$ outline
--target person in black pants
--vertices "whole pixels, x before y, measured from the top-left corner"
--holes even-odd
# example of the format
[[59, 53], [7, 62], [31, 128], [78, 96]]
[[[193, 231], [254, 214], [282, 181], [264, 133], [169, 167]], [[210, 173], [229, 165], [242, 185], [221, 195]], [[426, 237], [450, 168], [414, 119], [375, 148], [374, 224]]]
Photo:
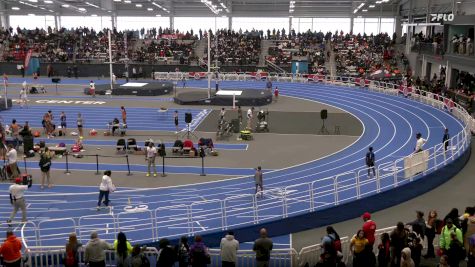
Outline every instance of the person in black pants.
[[449, 130], [446, 128], [444, 132], [443, 138], [442, 143], [443, 141], [445, 151], [447, 151], [449, 145], [450, 139]]
[[110, 175], [111, 177], [111, 171], [107, 169], [104, 173], [99, 189], [100, 189], [97, 207], [97, 210], [100, 210], [102, 199], [104, 198], [103, 204], [104, 203], [106, 207], [109, 205], [109, 193], [114, 191], [115, 190], [115, 186], [113, 184]]
[[372, 177], [370, 175], [371, 168], [373, 171], [373, 176], [376, 177], [376, 173], [374, 164], [375, 162], [375, 155], [372, 147], [369, 147], [369, 150], [366, 155], [366, 164], [368, 168], [368, 178]]

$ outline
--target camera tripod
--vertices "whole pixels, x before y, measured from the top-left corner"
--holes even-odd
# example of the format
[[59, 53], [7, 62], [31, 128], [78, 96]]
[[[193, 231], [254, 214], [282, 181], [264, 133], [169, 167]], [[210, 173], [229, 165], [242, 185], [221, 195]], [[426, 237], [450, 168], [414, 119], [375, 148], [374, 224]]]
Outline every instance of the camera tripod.
[[198, 138], [190, 129], [190, 123], [187, 123], [186, 132], [182, 134], [181, 138], [182, 136], [182, 138], [186, 136], [188, 138], [186, 139], [190, 139], [190, 135], [191, 135], [196, 138]]

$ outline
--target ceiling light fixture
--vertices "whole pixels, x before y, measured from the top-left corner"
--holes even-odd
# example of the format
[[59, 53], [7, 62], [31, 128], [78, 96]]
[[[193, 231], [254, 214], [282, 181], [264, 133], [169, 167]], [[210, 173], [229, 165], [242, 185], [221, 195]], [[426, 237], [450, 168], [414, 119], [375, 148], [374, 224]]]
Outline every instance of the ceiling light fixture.
[[92, 17], [97, 17], [97, 14], [91, 14]]
[[362, 12], [368, 12], [368, 10], [367, 9], [363, 9]]
[[201, 3], [205, 4], [214, 14], [218, 15], [221, 10], [222, 12], [222, 9], [217, 9], [217, 6], [213, 4], [210, 0], [201, 0]]
[[49, 0], [45, 0], [44, 3], [47, 4], [53, 4], [53, 1]]
[[82, 11], [86, 11], [86, 9], [84, 8], [78, 8], [78, 10]]
[[70, 6], [68, 4], [64, 4], [60, 6], [63, 6], [61, 7], [67, 8]]
[[28, 0], [29, 2], [36, 3], [39, 1], [37, 0]]
[[369, 8], [374, 8], [376, 6], [374, 5], [369, 5]]
[[121, 2], [121, 0], [114, 0], [114, 2]]
[[11, 7], [12, 10], [20, 10], [20, 8], [18, 7]]
[[85, 4], [86, 4], [93, 7], [100, 9], [101, 7], [96, 5], [89, 2], [85, 2]]
[[135, 6], [140, 8], [141, 6], [142, 8], [142, 4], [136, 4]]
[[29, 16], [34, 16], [36, 15], [31, 13], [29, 14], [27, 15]]
[[124, 0], [124, 3], [129, 4], [132, 2], [129, 0]]
[[148, 11], [153, 11], [153, 8], [147, 8]]

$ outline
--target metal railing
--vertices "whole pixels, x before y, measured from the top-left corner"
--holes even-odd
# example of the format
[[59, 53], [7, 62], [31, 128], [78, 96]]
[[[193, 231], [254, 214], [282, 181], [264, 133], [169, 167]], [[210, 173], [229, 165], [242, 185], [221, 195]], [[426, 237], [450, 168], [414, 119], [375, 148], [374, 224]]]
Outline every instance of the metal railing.
[[[56, 244], [58, 239], [64, 241], [69, 233], [76, 232], [83, 243], [92, 230], [98, 231], [100, 235], [106, 239], [113, 240], [119, 231], [133, 232], [138, 238], [137, 242], [156, 242], [160, 238], [174, 238], [184, 235], [192, 236], [199, 233], [222, 231], [235, 227], [263, 223], [334, 206], [388, 190], [421, 178], [420, 174], [408, 176], [409, 171], [415, 166], [407, 167], [404, 162], [409, 157], [378, 163], [377, 173], [376, 177], [366, 177], [367, 168], [363, 167], [330, 177], [322, 178], [318, 177], [313, 181], [264, 191], [265, 198], [258, 199], [259, 195], [236, 195], [225, 198], [195, 202], [191, 204], [161, 207], [150, 211], [147, 206], [139, 207], [130, 212], [113, 213], [102, 215], [91, 215], [73, 219], [70, 218], [40, 221], [38, 225], [30, 223], [24, 226], [25, 235], [22, 234], [25, 244], [45, 247]], [[445, 152], [443, 144], [438, 144], [425, 150], [427, 155], [423, 162], [417, 163], [428, 165], [423, 172], [424, 175], [443, 167], [457, 158], [471, 145], [471, 130], [475, 129], [474, 120], [461, 106], [442, 96], [416, 89], [406, 97], [442, 109], [448, 109], [453, 115], [464, 123], [464, 128], [450, 139], [450, 150]], [[323, 83], [360, 87], [360, 85], [367, 90], [393, 95], [399, 94], [399, 85], [375, 81], [362, 82], [352, 78], [326, 76]], [[270, 76], [274, 79], [289, 79], [295, 82], [308, 82], [308, 78], [301, 76], [284, 76]], [[61, 221], [61, 228], [54, 223]]]

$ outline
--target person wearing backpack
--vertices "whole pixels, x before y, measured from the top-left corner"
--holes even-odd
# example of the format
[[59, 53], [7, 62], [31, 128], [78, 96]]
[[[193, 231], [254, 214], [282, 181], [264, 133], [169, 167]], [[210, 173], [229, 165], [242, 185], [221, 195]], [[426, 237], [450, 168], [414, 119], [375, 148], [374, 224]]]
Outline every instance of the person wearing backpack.
[[188, 267], [189, 265], [189, 253], [190, 249], [188, 243], [188, 239], [185, 235], [180, 238], [180, 242], [177, 249], [178, 252], [177, 252], [179, 267]]
[[126, 259], [125, 266], [130, 267], [150, 267], [150, 262], [146, 255], [142, 252], [142, 248], [138, 245], [135, 245], [132, 250], [132, 252], [130, 256]]
[[322, 248], [322, 252], [321, 259], [327, 261], [335, 262], [336, 260], [337, 253], [342, 251], [341, 248], [341, 243], [340, 238], [338, 234], [331, 225], [326, 228], [327, 235], [323, 237], [321, 244]]
[[82, 244], [78, 242], [76, 233], [70, 233], [68, 242], [65, 247], [65, 256], [64, 263], [65, 267], [77, 267], [79, 266], [79, 262], [78, 251], [81, 246], [82, 248]]
[[158, 257], [156, 266], [159, 267], [173, 267], [176, 261], [177, 253], [176, 253], [174, 248], [170, 246], [170, 243], [168, 239], [164, 238], [163, 238], [159, 240], [159, 247], [160, 249], [158, 253]]
[[52, 184], [50, 180], [50, 172], [52, 157], [49, 151], [48, 147], [45, 147], [45, 151], [41, 154], [40, 158], [39, 165], [41, 172], [41, 184], [40, 188], [44, 190], [45, 180], [45, 178], [48, 185], [48, 188], [52, 188]]
[[195, 240], [194, 244], [190, 247], [190, 263], [192, 267], [207, 267], [211, 262], [209, 253], [207, 248], [202, 240], [202, 236], [198, 235], [196, 237], [195, 235]]

